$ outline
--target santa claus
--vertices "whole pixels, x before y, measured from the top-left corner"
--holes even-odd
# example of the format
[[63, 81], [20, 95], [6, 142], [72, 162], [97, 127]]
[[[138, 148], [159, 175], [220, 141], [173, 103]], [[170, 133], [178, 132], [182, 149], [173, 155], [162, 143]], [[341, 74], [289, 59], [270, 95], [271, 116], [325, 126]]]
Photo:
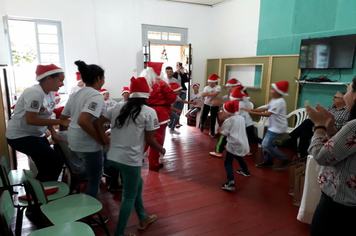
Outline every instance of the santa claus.
[[[174, 92], [164, 80], [160, 77], [163, 63], [155, 62], [147, 62], [147, 68], [141, 73], [140, 77], [145, 77], [151, 89], [150, 95], [147, 101], [148, 105], [156, 111], [159, 122], [160, 128], [156, 132], [154, 136], [157, 142], [163, 147], [165, 137], [165, 133], [167, 124], [170, 120], [169, 118], [171, 111], [171, 104], [175, 102], [176, 98], [176, 94]], [[149, 160], [149, 170], [156, 170], [164, 166], [159, 161], [160, 153], [154, 149], [150, 149], [148, 158]]]

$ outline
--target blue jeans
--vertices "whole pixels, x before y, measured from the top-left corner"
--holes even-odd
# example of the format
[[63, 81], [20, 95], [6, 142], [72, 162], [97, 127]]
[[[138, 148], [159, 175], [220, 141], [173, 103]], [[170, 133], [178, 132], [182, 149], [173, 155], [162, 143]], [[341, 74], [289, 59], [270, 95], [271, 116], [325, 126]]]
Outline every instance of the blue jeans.
[[264, 159], [272, 161], [272, 157], [275, 157], [281, 160], [288, 160], [288, 158], [281, 152], [275, 147], [274, 141], [278, 138], [284, 134], [278, 134], [273, 132], [269, 130], [268, 129], [266, 135], [264, 138], [262, 142], [263, 151]]
[[170, 130], [173, 131], [174, 131], [174, 130], [176, 126], [179, 122], [179, 118], [178, 114], [173, 111], [170, 114], [170, 119], [171, 123], [169, 125]]
[[147, 217], [143, 204], [142, 196], [142, 192], [143, 180], [141, 176], [141, 166], [130, 166], [108, 160], [109, 164], [121, 172], [124, 180], [123, 186], [122, 201], [120, 209], [118, 221], [116, 230], [114, 235], [119, 236], [124, 235], [124, 233], [127, 223], [132, 211], [133, 206], [140, 221], [144, 221]]
[[[178, 101], [176, 102], [174, 102], [173, 107], [179, 110], [183, 110], [184, 104]], [[186, 93], [182, 92], [179, 96], [182, 100], [186, 100], [186, 95], [187, 97]]]
[[227, 175], [227, 180], [229, 181], [234, 180], [233, 162], [233, 161], [235, 158], [238, 162], [240, 166], [243, 171], [248, 171], [248, 168], [245, 162], [244, 161], [243, 157], [235, 155], [227, 151], [226, 152], [225, 160], [224, 162], [225, 168]]
[[96, 198], [100, 184], [100, 182], [102, 177], [103, 165], [103, 153], [101, 149], [100, 151], [94, 152], [75, 152], [78, 157], [82, 159], [84, 166], [88, 176], [88, 182], [86, 192], [86, 194]]

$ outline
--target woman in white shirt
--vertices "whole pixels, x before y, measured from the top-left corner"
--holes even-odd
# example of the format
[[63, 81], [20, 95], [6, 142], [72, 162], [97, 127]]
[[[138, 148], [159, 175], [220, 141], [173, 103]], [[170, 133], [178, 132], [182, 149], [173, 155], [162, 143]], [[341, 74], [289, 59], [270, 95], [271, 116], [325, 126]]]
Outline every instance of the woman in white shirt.
[[136, 79], [131, 77], [130, 94], [130, 99], [125, 103], [120, 103], [100, 117], [95, 125], [100, 132], [103, 140], [107, 138], [103, 129], [103, 124], [107, 122], [111, 122], [111, 135], [110, 148], [107, 157], [110, 165], [117, 169], [122, 173], [123, 183], [123, 196], [115, 235], [124, 235], [125, 228], [133, 207], [135, 207], [136, 213], [140, 221], [138, 229], [143, 231], [150, 224], [157, 219], [157, 215], [147, 215], [145, 212], [142, 199], [142, 190], [143, 180], [141, 176], [141, 168], [145, 143], [151, 147], [157, 150], [164, 155], [166, 150], [155, 140], [154, 135], [155, 131], [159, 128], [159, 123], [155, 110], [147, 106], [147, 99], [149, 96], [149, 87], [144, 77], [139, 77]]
[[94, 127], [93, 122], [96, 119], [103, 113], [105, 109], [103, 96], [98, 92], [105, 82], [104, 71], [102, 68], [96, 65], [88, 65], [82, 61], [76, 61], [75, 63], [78, 67], [78, 69], [86, 86], [75, 93], [70, 97], [60, 117], [60, 118], [65, 120], [71, 118], [71, 122], [69, 126], [67, 136], [69, 147], [79, 158], [83, 160], [83, 163], [88, 176], [88, 183], [86, 193], [91, 196], [96, 197], [102, 176], [103, 160], [102, 145], [106, 145]]

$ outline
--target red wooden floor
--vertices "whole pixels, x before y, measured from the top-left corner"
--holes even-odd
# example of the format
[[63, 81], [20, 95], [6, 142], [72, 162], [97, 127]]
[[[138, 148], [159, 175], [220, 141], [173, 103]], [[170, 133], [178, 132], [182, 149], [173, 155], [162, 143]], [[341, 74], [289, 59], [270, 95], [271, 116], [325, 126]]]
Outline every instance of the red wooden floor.
[[[137, 231], [138, 220], [134, 212], [129, 220], [126, 233], [135, 233], [139, 235], [173, 235], [177, 236], [204, 235], [245, 235], [249, 236], [266, 235], [282, 236], [291, 235], [309, 235], [310, 226], [300, 222], [296, 219], [298, 208], [292, 205], [292, 198], [288, 193], [288, 170], [279, 171], [257, 168], [253, 165], [262, 160], [261, 149], [252, 143], [253, 156], [244, 158], [251, 173], [251, 178], [235, 174], [236, 191], [232, 192], [222, 191], [221, 186], [226, 180], [226, 176], [223, 163], [223, 159], [210, 156], [208, 151], [213, 151], [218, 138], [212, 138], [205, 134], [201, 134], [197, 128], [184, 126], [180, 128], [181, 136], [167, 134], [165, 142], [167, 153], [162, 160], [165, 165], [159, 172], [149, 171], [146, 160], [143, 166], [142, 173], [144, 183], [143, 198], [147, 214], [157, 214], [159, 219], [143, 232]], [[107, 226], [110, 232], [115, 231], [121, 200], [121, 193], [117, 196], [106, 191], [103, 183], [98, 198], [105, 205], [101, 213], [110, 217]], [[23, 235], [26, 235], [36, 228], [24, 217]], [[105, 235], [101, 227], [94, 227], [95, 235]], [[283, 150], [291, 159], [295, 154], [287, 150]], [[234, 169], [238, 168], [238, 162], [234, 162]]]

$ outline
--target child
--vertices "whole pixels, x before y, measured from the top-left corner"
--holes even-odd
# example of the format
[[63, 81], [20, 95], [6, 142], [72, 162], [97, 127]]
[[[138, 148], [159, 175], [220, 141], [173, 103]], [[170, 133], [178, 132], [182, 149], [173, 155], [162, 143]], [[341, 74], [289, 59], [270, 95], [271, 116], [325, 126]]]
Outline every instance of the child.
[[130, 93], [129, 87], [123, 87], [123, 89], [121, 93], [121, 94], [123, 98], [120, 102], [121, 103], [126, 103], [128, 101]]
[[[202, 92], [199, 92], [200, 84], [198, 83], [194, 83], [192, 87], [193, 89], [193, 91], [190, 96], [190, 101], [198, 103], [203, 102], [203, 100], [201, 96], [202, 94]], [[198, 112], [201, 111], [201, 106], [199, 105], [195, 105], [190, 109], [189, 109], [185, 116], [188, 118], [195, 118]]]
[[138, 229], [143, 231], [152, 223], [157, 220], [157, 215], [146, 215], [142, 199], [142, 189], [143, 181], [141, 176], [141, 172], [143, 153], [145, 142], [153, 149], [157, 150], [164, 155], [166, 151], [154, 138], [154, 134], [159, 127], [159, 122], [155, 110], [147, 106], [147, 101], [150, 91], [147, 83], [145, 77], [139, 77], [136, 79], [131, 77], [130, 92], [130, 97], [127, 103], [121, 103], [101, 116], [96, 124], [96, 128], [100, 131], [102, 138], [107, 139], [103, 129], [103, 124], [110, 121], [112, 129], [111, 134], [110, 149], [108, 153], [108, 159], [110, 164], [121, 172], [124, 180], [122, 201], [115, 235], [123, 235], [133, 207], [135, 207], [136, 213], [140, 221]]
[[262, 116], [269, 117], [269, 124], [266, 135], [263, 140], [262, 143], [264, 159], [264, 162], [256, 164], [256, 167], [273, 167], [273, 156], [281, 160], [281, 165], [275, 169], [282, 169], [288, 166], [289, 162], [288, 158], [281, 152], [276, 148], [274, 143], [277, 138], [284, 134], [287, 129], [288, 125], [286, 115], [286, 103], [282, 96], [288, 96], [288, 88], [289, 84], [288, 81], [279, 81], [271, 85], [272, 87], [270, 92], [272, 96], [272, 100], [263, 108], [256, 109], [240, 108], [246, 111], [250, 114]]
[[[172, 110], [172, 111], [170, 115], [170, 123], [168, 126], [170, 129], [170, 133], [179, 135], [181, 133], [175, 130], [174, 129], [179, 122], [179, 117], [181, 113], [181, 110], [177, 110], [179, 109], [173, 107], [173, 104], [171, 108]], [[176, 102], [191, 104], [195, 104], [195, 102], [191, 102], [184, 100], [181, 99], [179, 95], [180, 95], [182, 91], [182, 87], [177, 83], [173, 82], [170, 82], [169, 85], [171, 89], [175, 92], [176, 96]]]
[[69, 93], [69, 97], [74, 93], [81, 89], [85, 84], [82, 80], [80, 72], [76, 72], [76, 75], [77, 85], [72, 88], [71, 89]]
[[222, 189], [231, 191], [235, 190], [235, 186], [233, 168], [232, 164], [234, 159], [236, 159], [242, 169], [238, 173], [248, 177], [250, 173], [246, 164], [244, 161], [242, 156], [245, 156], [249, 151], [249, 147], [246, 133], [245, 124], [244, 118], [238, 114], [239, 110], [239, 102], [235, 101], [229, 101], [224, 104], [223, 109], [224, 114], [228, 117], [224, 122], [220, 129], [220, 133], [227, 136], [227, 140], [225, 160], [224, 164], [227, 175], [227, 182], [222, 185]]
[[117, 102], [110, 98], [110, 93], [106, 90], [108, 89], [102, 89], [99, 91], [102, 95], [103, 94], [106, 110], [109, 110], [117, 104]]
[[204, 106], [200, 122], [200, 131], [202, 132], [204, 131], [204, 127], [205, 121], [210, 111], [210, 123], [211, 121], [210, 130], [210, 136], [215, 139], [215, 127], [216, 119], [219, 108], [219, 106], [213, 105], [213, 101], [217, 98], [220, 93], [221, 88], [218, 84], [217, 86], [220, 77], [219, 76], [215, 74], [211, 74], [208, 79], [208, 81], [209, 85], [205, 87], [202, 94], [202, 98], [204, 98]]

